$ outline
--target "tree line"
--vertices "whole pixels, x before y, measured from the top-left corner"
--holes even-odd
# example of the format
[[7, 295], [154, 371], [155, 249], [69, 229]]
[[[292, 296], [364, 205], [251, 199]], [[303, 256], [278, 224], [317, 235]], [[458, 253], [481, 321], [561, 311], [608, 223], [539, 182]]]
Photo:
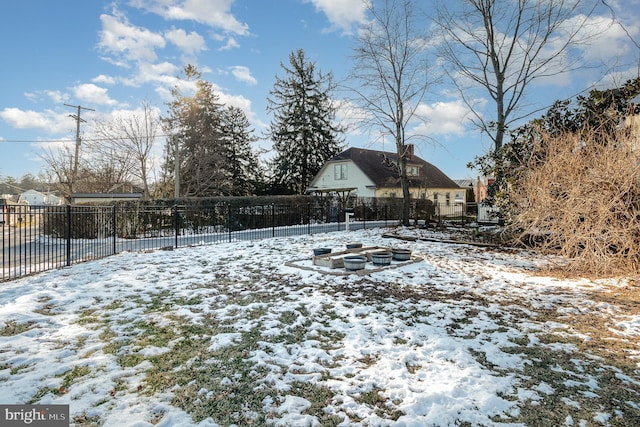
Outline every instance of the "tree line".
[[[334, 122], [336, 108], [331, 97], [332, 76], [322, 74], [313, 62], [308, 61], [303, 50], [299, 49], [289, 55], [289, 66], [282, 64], [285, 75], [277, 78], [269, 100], [269, 109], [275, 114], [268, 135], [273, 142], [274, 157], [265, 167], [260, 160], [260, 152], [252, 146], [259, 138], [243, 110], [235, 106], [222, 104], [211, 83], [203, 79], [201, 72], [193, 65], [184, 66], [182, 82], [171, 90], [172, 99], [166, 104], [167, 110], [164, 114], [145, 101], [136, 112], [91, 124], [94, 137], [82, 142], [78, 169], [74, 169], [74, 153], [72, 147], [65, 146], [48, 149], [42, 156], [49, 167], [49, 178], [63, 195], [86, 192], [112, 193], [137, 188], [147, 198], [179, 198], [279, 194], [303, 194], [309, 182], [327, 160], [341, 150], [340, 129]], [[154, 151], [161, 140], [165, 141], [160, 164], [155, 164]]]
[[[351, 73], [339, 89], [346, 89], [343, 104], [352, 105], [358, 113], [355, 126], [371, 129], [380, 138], [390, 136], [394, 143], [403, 198], [403, 222], [407, 224], [410, 198], [406, 165], [410, 157], [407, 145], [432, 141], [420, 110], [437, 85], [448, 78], [471, 113], [473, 123], [493, 141], [493, 151], [485, 158], [498, 163], [515, 126], [531, 115], [526, 101], [533, 82], [554, 77], [581, 66], [572, 56], [574, 47], [587, 44], [600, 34], [589, 23], [601, 1], [558, 0], [553, 2], [542, 0], [468, 0], [461, 2], [435, 1], [431, 10], [424, 10], [425, 3], [414, 0], [377, 0], [368, 3], [368, 20], [359, 30], [354, 44]], [[272, 159], [263, 165], [252, 145], [258, 138], [241, 109], [221, 104], [212, 86], [194, 66], [185, 67], [183, 84], [174, 88], [165, 114], [145, 103], [138, 113], [95, 126], [97, 138], [82, 145], [82, 162], [76, 176], [69, 160], [74, 155], [69, 147], [45, 153], [51, 174], [64, 194], [83, 191], [114, 191], [129, 183], [140, 185], [147, 197], [198, 197], [228, 195], [302, 193], [323, 164], [342, 149], [345, 127], [336, 122], [336, 85], [331, 74], [323, 74], [315, 63], [308, 60], [302, 48], [290, 53], [288, 64], [281, 64], [285, 75], [278, 76], [268, 99], [268, 110], [273, 116], [267, 136], [273, 143]], [[167, 137], [161, 165], [151, 165], [151, 148], [160, 135]], [[489, 100], [491, 109], [482, 109], [482, 99]], [[502, 173], [503, 167], [494, 163], [494, 172]]]

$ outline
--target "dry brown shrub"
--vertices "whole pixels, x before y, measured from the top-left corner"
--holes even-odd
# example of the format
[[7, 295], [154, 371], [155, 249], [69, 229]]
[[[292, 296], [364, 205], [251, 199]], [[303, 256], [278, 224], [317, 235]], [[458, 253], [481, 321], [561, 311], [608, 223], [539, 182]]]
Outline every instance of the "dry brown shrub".
[[640, 152], [634, 149], [634, 138], [627, 135], [618, 135], [605, 141], [597, 140], [586, 132], [581, 135], [567, 134], [558, 137], [542, 136], [515, 176], [510, 193], [514, 208], [511, 220], [521, 242], [535, 245], [544, 252], [565, 256], [570, 259], [567, 269], [592, 274], [612, 274], [638, 272], [640, 265]]

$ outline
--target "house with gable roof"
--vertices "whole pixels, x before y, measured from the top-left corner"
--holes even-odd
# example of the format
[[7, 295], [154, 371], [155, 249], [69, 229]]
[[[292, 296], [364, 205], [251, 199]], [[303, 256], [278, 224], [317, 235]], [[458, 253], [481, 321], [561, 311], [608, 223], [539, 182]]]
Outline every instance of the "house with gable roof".
[[[337, 194], [343, 197], [352, 196], [371, 198], [385, 198], [402, 197], [397, 153], [352, 147], [331, 158], [322, 168], [313, 179], [307, 189], [308, 194]], [[415, 155], [413, 151], [413, 145], [408, 145], [409, 157], [407, 161], [407, 170], [411, 197], [415, 199], [428, 199], [436, 203], [446, 204], [465, 203], [465, 189], [460, 187], [437, 167]]]
[[58, 205], [62, 204], [62, 198], [57, 196], [50, 192], [44, 193], [34, 190], [27, 190], [20, 194], [18, 201], [32, 206], [39, 205]]

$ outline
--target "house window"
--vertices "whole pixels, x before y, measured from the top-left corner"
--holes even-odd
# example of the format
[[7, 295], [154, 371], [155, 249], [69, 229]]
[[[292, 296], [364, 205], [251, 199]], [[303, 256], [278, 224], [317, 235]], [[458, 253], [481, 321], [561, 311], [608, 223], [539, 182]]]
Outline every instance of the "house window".
[[343, 163], [342, 164], [338, 164], [334, 165], [334, 180], [346, 180], [348, 179], [347, 172], [347, 164]]
[[406, 172], [407, 170], [407, 176], [409, 176], [414, 177], [419, 175], [419, 167], [414, 165], [407, 165]]
[[450, 204], [450, 194], [448, 191], [445, 195], [446, 203], [447, 206], [451, 205]]
[[436, 192], [433, 193], [433, 199], [435, 205], [436, 203], [437, 205], [438, 201], [439, 194]]

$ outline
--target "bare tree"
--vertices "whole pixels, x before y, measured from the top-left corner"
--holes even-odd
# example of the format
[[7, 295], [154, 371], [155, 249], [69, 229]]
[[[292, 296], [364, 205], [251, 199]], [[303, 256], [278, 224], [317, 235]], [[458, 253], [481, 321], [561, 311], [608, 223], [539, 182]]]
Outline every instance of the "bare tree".
[[49, 172], [55, 180], [55, 189], [61, 193], [66, 198], [70, 200], [72, 193], [75, 189], [74, 184], [74, 160], [75, 154], [71, 146], [67, 145], [46, 148], [40, 156], [48, 166]]
[[356, 103], [362, 108], [366, 115], [364, 123], [368, 126], [380, 129], [381, 133], [392, 136], [396, 148], [403, 199], [403, 224], [409, 225], [410, 192], [406, 165], [410, 152], [407, 144], [409, 123], [421, 119], [416, 114], [416, 110], [424, 98], [429, 86], [427, 47], [427, 38], [418, 24], [420, 16], [411, 0], [384, 0], [382, 5], [378, 8], [371, 2], [368, 10], [371, 20], [361, 30], [357, 46], [354, 50], [354, 63], [352, 76], [359, 86], [351, 88], [357, 95]]
[[55, 189], [70, 201], [74, 193], [89, 192], [100, 192], [107, 193], [131, 184], [129, 169], [131, 168], [129, 160], [121, 156], [111, 155], [105, 151], [97, 152], [89, 150], [88, 139], [78, 152], [77, 171], [75, 157], [75, 148], [68, 144], [46, 148], [40, 157], [47, 163], [49, 173], [55, 185]]
[[[570, 58], [571, 48], [587, 41], [596, 34], [587, 28], [590, 17], [599, 1], [567, 0], [469, 0], [458, 2], [439, 0], [437, 8], [437, 18], [435, 22], [441, 31], [441, 54], [451, 68], [447, 71], [453, 79], [464, 101], [472, 111], [475, 117], [474, 123], [493, 140], [496, 153], [502, 148], [504, 136], [510, 124], [526, 116], [516, 114], [532, 82], [540, 78], [555, 76], [568, 71], [580, 64]], [[477, 93], [470, 89], [473, 85], [486, 91], [495, 105], [495, 114], [486, 116], [476, 106]]]
[[[95, 122], [94, 129], [96, 138], [87, 142], [88, 147], [94, 157], [94, 164], [98, 163], [105, 167], [100, 168], [103, 172], [111, 170], [116, 176], [120, 174], [121, 178], [115, 181], [114, 185], [133, 180], [142, 185], [145, 197], [149, 196], [150, 175], [153, 168], [153, 160], [152, 156], [157, 137], [161, 128], [159, 113], [145, 100], [140, 110], [132, 112], [126, 115], [119, 115], [110, 120]], [[113, 168], [119, 168], [118, 172]]]

